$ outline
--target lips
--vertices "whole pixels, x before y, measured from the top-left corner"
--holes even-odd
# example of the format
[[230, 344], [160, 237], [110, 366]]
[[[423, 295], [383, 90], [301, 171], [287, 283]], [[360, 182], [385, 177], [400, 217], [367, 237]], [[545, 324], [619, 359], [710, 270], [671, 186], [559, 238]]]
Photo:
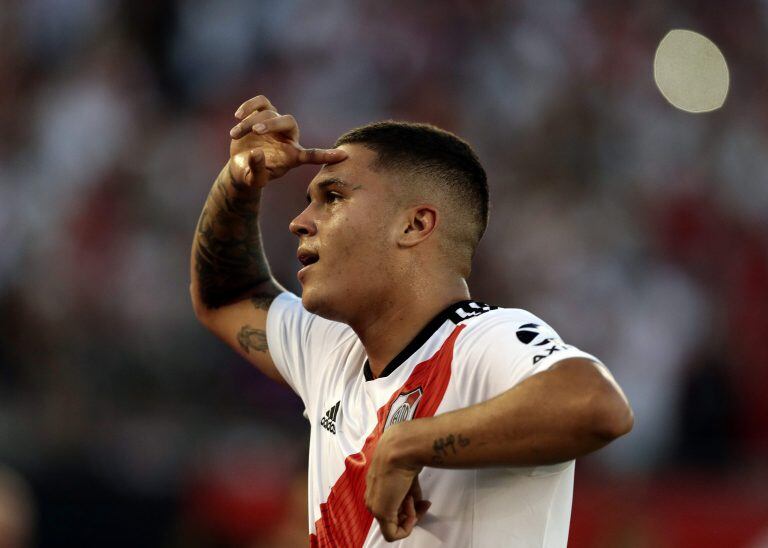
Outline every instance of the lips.
[[319, 255], [318, 253], [308, 249], [299, 249], [297, 253], [297, 257], [300, 263], [305, 267], [315, 263], [319, 260]]
[[319, 254], [316, 252], [307, 248], [300, 248], [297, 253], [297, 257], [303, 268], [298, 271], [297, 276], [299, 281], [303, 283], [303, 279], [306, 272], [312, 264], [314, 264], [319, 261]]

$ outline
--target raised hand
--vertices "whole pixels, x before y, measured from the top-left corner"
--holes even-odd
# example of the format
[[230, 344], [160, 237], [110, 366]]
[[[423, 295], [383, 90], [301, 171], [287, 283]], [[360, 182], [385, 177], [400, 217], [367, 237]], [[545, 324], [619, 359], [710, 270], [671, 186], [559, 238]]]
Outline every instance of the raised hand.
[[299, 129], [295, 118], [290, 114], [280, 115], [270, 101], [263, 94], [244, 102], [234, 114], [239, 121], [231, 130], [230, 156], [229, 169], [234, 180], [238, 183], [253, 187], [261, 188], [271, 180], [283, 176], [288, 170], [303, 164], [323, 164], [339, 162], [348, 156], [342, 149], [306, 149], [299, 144]]

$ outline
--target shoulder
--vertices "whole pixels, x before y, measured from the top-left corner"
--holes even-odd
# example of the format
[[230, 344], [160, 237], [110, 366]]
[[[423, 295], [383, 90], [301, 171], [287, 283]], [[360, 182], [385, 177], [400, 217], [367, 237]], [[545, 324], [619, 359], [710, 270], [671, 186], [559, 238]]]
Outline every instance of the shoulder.
[[457, 327], [460, 331], [457, 336], [453, 354], [452, 371], [455, 376], [455, 386], [463, 406], [489, 399], [510, 388], [547, 365], [553, 358], [547, 359], [548, 355], [561, 353], [565, 348], [558, 336], [549, 326], [531, 312], [517, 308], [488, 307], [486, 311], [459, 321]]
[[478, 308], [472, 308], [465, 306], [462, 310], [453, 312], [451, 319], [458, 325], [464, 326], [462, 333], [463, 338], [483, 337], [489, 334], [497, 335], [503, 333], [512, 334], [520, 343], [527, 344], [540, 336], [556, 335], [553, 329], [545, 322], [534, 314], [526, 310], [518, 308], [507, 308], [473, 302]]
[[327, 319], [306, 310], [303, 305], [301, 298], [291, 292], [282, 292], [272, 303], [269, 309], [267, 321], [268, 331], [277, 334], [282, 332], [309, 347], [321, 347], [329, 350], [341, 344], [352, 344], [356, 339], [354, 332], [348, 325]]
[[457, 340], [456, 349], [461, 352], [472, 352], [481, 351], [486, 352], [493, 349], [509, 353], [524, 351], [554, 343], [561, 342], [558, 333], [544, 321], [529, 311], [518, 308], [506, 308], [487, 305], [488, 310], [474, 316], [468, 317], [457, 323], [464, 326]]

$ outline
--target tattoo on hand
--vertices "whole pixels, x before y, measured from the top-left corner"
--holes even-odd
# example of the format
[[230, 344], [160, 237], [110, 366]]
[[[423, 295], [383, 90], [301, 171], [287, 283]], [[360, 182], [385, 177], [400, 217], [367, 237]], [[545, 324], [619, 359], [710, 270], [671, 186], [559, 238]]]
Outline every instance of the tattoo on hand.
[[445, 458], [451, 455], [455, 455], [462, 449], [466, 447], [470, 444], [470, 439], [460, 433], [455, 436], [452, 433], [445, 437], [438, 438], [434, 440], [433, 447], [434, 454], [432, 458], [432, 462], [439, 465], [445, 462]]
[[266, 331], [260, 329], [254, 328], [247, 324], [242, 326], [237, 335], [237, 340], [241, 347], [246, 353], [250, 354], [250, 350], [252, 349], [258, 352], [267, 352], [268, 350]]

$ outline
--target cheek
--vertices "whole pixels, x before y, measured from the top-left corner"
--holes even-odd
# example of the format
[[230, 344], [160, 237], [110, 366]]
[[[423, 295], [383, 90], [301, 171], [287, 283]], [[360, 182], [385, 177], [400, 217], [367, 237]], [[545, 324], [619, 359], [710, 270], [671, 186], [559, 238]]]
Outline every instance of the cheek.
[[359, 231], [347, 231], [337, 235], [337, 239], [334, 243], [335, 252], [334, 254], [337, 261], [336, 275], [340, 277], [345, 277], [351, 274], [357, 276], [364, 267], [369, 257], [367, 247], [367, 236]]
[[346, 279], [351, 274], [358, 277], [372, 271], [380, 270], [382, 260], [385, 256], [387, 233], [380, 220], [368, 215], [357, 215], [347, 214], [335, 219], [326, 226], [325, 245], [332, 260], [332, 268], [333, 274]]

